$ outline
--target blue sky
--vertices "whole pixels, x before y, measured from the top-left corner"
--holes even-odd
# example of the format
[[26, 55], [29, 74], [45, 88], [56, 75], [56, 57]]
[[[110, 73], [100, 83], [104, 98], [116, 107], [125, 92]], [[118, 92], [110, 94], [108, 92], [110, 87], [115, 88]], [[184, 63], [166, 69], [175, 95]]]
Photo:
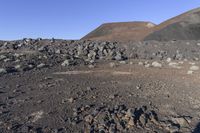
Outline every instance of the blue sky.
[[150, 21], [158, 24], [159, 23], [174, 16], [178, 15], [184, 12], [200, 6], [200, 0], [0, 0], [0, 40], [11, 40], [25, 38], [36, 38], [40, 37], [45, 38], [49, 38], [76, 39], [80, 38], [103, 23], [110, 22], [140, 21]]

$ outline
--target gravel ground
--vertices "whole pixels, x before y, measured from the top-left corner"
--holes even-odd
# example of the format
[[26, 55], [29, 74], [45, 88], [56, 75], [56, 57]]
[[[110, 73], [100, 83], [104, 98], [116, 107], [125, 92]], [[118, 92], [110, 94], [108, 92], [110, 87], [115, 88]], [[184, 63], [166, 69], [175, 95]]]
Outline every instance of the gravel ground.
[[87, 41], [60, 40], [26, 39], [8, 42], [4, 41], [0, 41], [0, 132], [5, 133], [9, 132], [24, 133], [49, 133], [82, 132], [86, 133], [91, 132], [111, 133], [122, 132], [126, 133], [161, 132], [192, 132], [196, 133], [200, 132], [199, 125], [200, 94], [199, 87], [200, 73], [199, 69], [200, 65], [199, 59], [200, 41], [181, 41], [159, 42], [154, 41], [140, 42], [131, 42], [127, 43]]

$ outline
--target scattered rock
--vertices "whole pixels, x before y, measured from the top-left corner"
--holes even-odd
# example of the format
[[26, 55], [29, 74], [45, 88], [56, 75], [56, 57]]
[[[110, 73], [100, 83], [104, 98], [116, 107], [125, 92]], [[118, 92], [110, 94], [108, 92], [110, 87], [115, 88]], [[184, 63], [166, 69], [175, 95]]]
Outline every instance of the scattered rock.
[[109, 63], [109, 66], [112, 68], [116, 67], [116, 64], [114, 62], [110, 62], [112, 63]]
[[0, 68], [0, 76], [2, 74], [6, 74], [7, 72], [7, 70], [3, 68]]
[[73, 61], [69, 60], [65, 60], [61, 65], [66, 67], [67, 66], [73, 65]]
[[172, 118], [173, 122], [179, 124], [181, 128], [182, 127], [189, 127], [190, 126], [188, 121], [186, 121], [188, 120], [183, 117], [174, 117], [176, 118]]
[[195, 72], [190, 70], [186, 73], [190, 75], [194, 73]]
[[167, 58], [167, 60], [166, 60], [168, 63], [172, 61], [172, 59], [171, 58]]
[[91, 87], [87, 87], [86, 90], [88, 91], [92, 91], [94, 89]]
[[144, 65], [144, 63], [143, 62], [139, 62], [138, 65]]
[[90, 124], [93, 122], [93, 116], [92, 115], [88, 115], [85, 117], [85, 121]]
[[136, 88], [137, 90], [141, 89], [141, 85], [137, 85]]
[[37, 65], [37, 68], [44, 68], [46, 65], [44, 63], [40, 63], [42, 64]]
[[[107, 106], [99, 107], [89, 108], [89, 110], [81, 110], [78, 114], [73, 117], [75, 118], [70, 118], [73, 120], [78, 117], [79, 118], [83, 118], [84, 123], [88, 129], [88, 131], [92, 131], [113, 132], [122, 132], [126, 130], [126, 129], [130, 130], [134, 130], [134, 128], [138, 128], [139, 127], [145, 129], [150, 128], [149, 126], [150, 124], [152, 129], [157, 128], [163, 127], [167, 129], [165, 130], [172, 131], [179, 131], [179, 127], [173, 125], [173, 123], [169, 123], [169, 120], [163, 121], [160, 123], [157, 117], [157, 114], [153, 111], [149, 111], [146, 106], [144, 106], [140, 108], [127, 108], [126, 106], [122, 105], [116, 105], [112, 108]], [[178, 122], [183, 122], [184, 124], [183, 120]], [[95, 112], [91, 114], [90, 112]], [[185, 126], [188, 127], [188, 125]]]
[[197, 63], [192, 62], [189, 62], [190, 65], [195, 65]]
[[149, 64], [145, 64], [145, 67], [148, 68], [152, 65]]
[[129, 127], [134, 127], [135, 125], [134, 119], [132, 118], [130, 118], [128, 122]]
[[147, 122], [147, 118], [146, 118], [145, 114], [142, 114], [139, 119], [139, 120], [143, 127], [144, 126], [145, 126]]
[[32, 113], [28, 119], [30, 119], [28, 120], [34, 123], [40, 119], [41, 119], [44, 114], [44, 112], [43, 111], [40, 111]]
[[72, 103], [76, 100], [75, 99], [71, 97], [71, 98], [68, 99], [69, 102]]
[[174, 125], [169, 125], [169, 126], [165, 128], [171, 133], [178, 133], [179, 131], [180, 130], [178, 126]]
[[51, 43], [55, 43], [55, 39], [53, 37], [51, 40]]
[[125, 61], [121, 61], [118, 63], [123, 64], [127, 64], [127, 62]]
[[123, 58], [121, 54], [122, 53], [117, 53], [116, 57], [115, 55], [115, 60], [119, 61], [123, 60]]
[[134, 115], [134, 109], [130, 108], [129, 108], [126, 113], [126, 115], [130, 118], [132, 118]]
[[110, 96], [109, 94], [109, 99], [113, 99], [119, 95], [116, 94], [111, 94]]
[[15, 69], [17, 69], [17, 70], [21, 68], [21, 65], [17, 65], [16, 64]]
[[94, 68], [95, 68], [95, 66], [91, 64], [87, 66], [89, 67], [87, 68], [91, 68], [89, 69]]
[[173, 68], [180, 69], [181, 69], [181, 66], [179, 66], [179, 63], [174, 62], [170, 62], [168, 65]]
[[128, 63], [131, 65], [135, 64], [131, 61], [131, 62]]
[[10, 58], [6, 58], [5, 60], [4, 58], [4, 62], [8, 62], [12, 60]]
[[39, 48], [38, 49], [39, 52], [43, 52], [47, 50], [45, 46], [43, 46]]
[[0, 61], [5, 59], [8, 58], [4, 55], [0, 55]]
[[154, 67], [158, 67], [158, 68], [162, 67], [162, 64], [155, 61], [152, 63], [153, 68]]
[[190, 69], [191, 71], [195, 71], [199, 70], [199, 66], [191, 66]]
[[178, 50], [177, 50], [175, 55], [174, 58], [174, 59], [181, 60], [183, 59], [183, 54]]
[[61, 54], [61, 50], [59, 49], [54, 52], [57, 54]]

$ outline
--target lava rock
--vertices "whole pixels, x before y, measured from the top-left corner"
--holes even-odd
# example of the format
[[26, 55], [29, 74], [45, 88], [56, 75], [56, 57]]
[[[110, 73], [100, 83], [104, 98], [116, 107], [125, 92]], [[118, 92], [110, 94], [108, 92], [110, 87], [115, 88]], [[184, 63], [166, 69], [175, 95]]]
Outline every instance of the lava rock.
[[152, 64], [153, 67], [158, 67], [158, 68], [162, 67], [162, 64], [158, 62], [154, 61]]
[[38, 65], [37, 64], [37, 68], [42, 68], [46, 67], [46, 64], [42, 63]]
[[191, 66], [190, 69], [191, 71], [195, 71], [199, 70], [199, 66]]
[[61, 65], [65, 67], [68, 66], [73, 65], [75, 63], [73, 61], [69, 60], [65, 60]]
[[8, 73], [7, 72], [7, 70], [3, 68], [0, 68], [0, 75]]

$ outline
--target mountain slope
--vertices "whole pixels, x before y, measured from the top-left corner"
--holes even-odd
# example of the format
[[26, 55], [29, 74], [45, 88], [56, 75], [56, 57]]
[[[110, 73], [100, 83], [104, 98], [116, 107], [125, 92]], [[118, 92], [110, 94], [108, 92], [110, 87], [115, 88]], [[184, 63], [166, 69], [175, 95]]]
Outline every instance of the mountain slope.
[[111, 23], [107, 23], [102, 25], [81, 39], [86, 40], [95, 40], [116, 41], [122, 41], [120, 42], [131, 41], [152, 40], [164, 41], [175, 40], [199, 40], [200, 38], [200, 8], [196, 8], [187, 12], [170, 19], [158, 25], [156, 25], [150, 22], [144, 22], [140, 21], [136, 22], [131, 22]]
[[180, 15], [164, 22], [160, 24], [153, 28], [152, 32], [148, 36], [143, 39], [146, 40], [156, 40], [160, 41], [179, 40], [196, 40], [200, 39], [200, 8], [196, 8], [198, 9], [195, 9]]
[[121, 22], [119, 23], [107, 23], [102, 25], [81, 39], [88, 40], [101, 40], [118, 41], [125, 41], [140, 40], [149, 33], [151, 29], [156, 25], [150, 22]]

